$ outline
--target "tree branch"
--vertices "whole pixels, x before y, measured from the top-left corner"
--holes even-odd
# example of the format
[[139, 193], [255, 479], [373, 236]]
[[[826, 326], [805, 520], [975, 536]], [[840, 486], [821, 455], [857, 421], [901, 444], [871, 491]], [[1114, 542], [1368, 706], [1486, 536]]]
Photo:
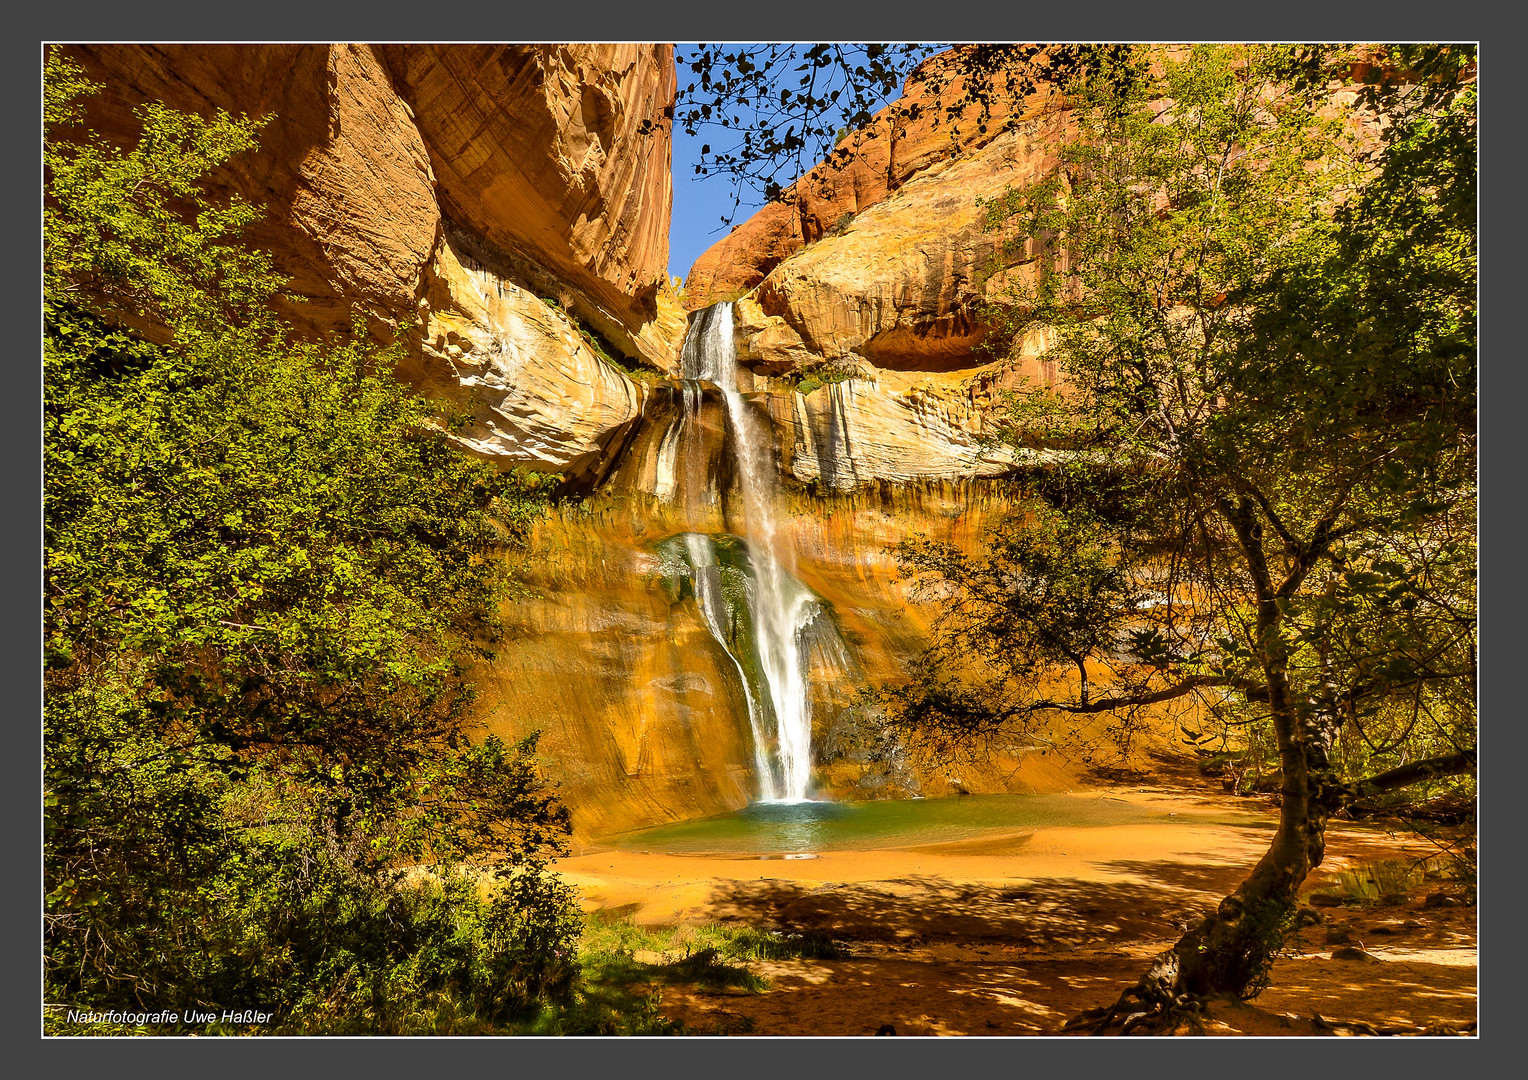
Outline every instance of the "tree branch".
[[1025, 706], [1024, 712], [1051, 710], [1081, 714], [1087, 714], [1148, 705], [1182, 697], [1200, 688], [1220, 687], [1240, 690], [1258, 700], [1267, 699], [1267, 687], [1252, 680], [1212, 675], [1194, 675], [1163, 689], [1150, 692], [1103, 698], [1082, 702], [1062, 702], [1046, 700], [1032, 702]]
[[1292, 597], [1300, 587], [1306, 576], [1321, 557], [1327, 553], [1337, 536], [1336, 523], [1348, 500], [1351, 485], [1344, 485], [1329, 507], [1316, 523], [1309, 544], [1295, 543], [1293, 553], [1294, 566], [1274, 594], [1278, 597], [1285, 599]]
[[1421, 781], [1446, 776], [1474, 773], [1476, 766], [1476, 752], [1472, 749], [1446, 756], [1421, 760], [1404, 765], [1358, 782], [1351, 787], [1354, 798], [1360, 798], [1408, 786]]
[[1243, 481], [1243, 490], [1250, 495], [1256, 501], [1274, 530], [1285, 543], [1287, 547], [1293, 550], [1299, 548], [1299, 542], [1284, 524], [1264, 492], [1255, 484]]

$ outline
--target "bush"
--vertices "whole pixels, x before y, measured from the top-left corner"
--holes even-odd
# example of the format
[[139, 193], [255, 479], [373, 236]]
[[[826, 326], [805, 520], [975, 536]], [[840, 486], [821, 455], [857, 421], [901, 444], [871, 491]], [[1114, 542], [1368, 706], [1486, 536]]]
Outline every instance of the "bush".
[[[502, 559], [544, 509], [549, 485], [524, 474], [500, 474], [448, 444], [449, 416], [390, 377], [397, 355], [350, 341], [296, 344], [270, 305], [279, 281], [267, 257], [239, 240], [257, 209], [209, 199], [201, 180], [230, 157], [253, 147], [257, 125], [219, 113], [210, 120], [145, 106], [142, 136], [130, 151], [104, 144], [82, 128], [81, 97], [95, 89], [54, 50], [45, 69], [44, 524], [44, 988], [47, 1002], [85, 1009], [259, 1009], [276, 1013], [264, 1030], [314, 1032], [478, 1029], [569, 995], [578, 922], [572, 895], [545, 867], [564, 848], [569, 818], [537, 773], [534, 738], [512, 747], [470, 729], [467, 665], [496, 631], [495, 609], [510, 589]], [[47, 1031], [73, 1030], [50, 1012]]]
[[824, 361], [812, 367], [799, 370], [795, 373], [798, 378], [794, 391], [806, 396], [822, 386], [846, 381], [858, 377], [858, 370], [850, 363], [834, 361]]

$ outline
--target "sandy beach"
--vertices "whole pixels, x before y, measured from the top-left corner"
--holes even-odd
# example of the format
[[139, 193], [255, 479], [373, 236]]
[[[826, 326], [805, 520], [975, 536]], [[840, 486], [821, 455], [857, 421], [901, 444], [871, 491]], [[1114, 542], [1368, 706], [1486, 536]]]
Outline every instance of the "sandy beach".
[[[559, 862], [563, 877], [578, 888], [584, 908], [654, 926], [727, 921], [830, 937], [846, 946], [847, 958], [755, 964], [771, 985], [763, 994], [705, 994], [664, 988], [663, 1011], [693, 1029], [794, 1036], [863, 1036], [891, 1026], [899, 1036], [1053, 1034], [1084, 1009], [1110, 1004], [1181, 931], [1236, 886], [1267, 846], [1277, 812], [1268, 802], [1205, 794], [1180, 785], [1079, 788], [1074, 794], [1135, 804], [1171, 817], [1151, 823], [1096, 827], [1035, 827], [967, 841], [819, 853], [814, 857], [698, 855], [597, 847]], [[1304, 928], [1276, 964], [1270, 988], [1249, 1004], [1216, 1002], [1206, 1026], [1211, 1035], [1364, 1034], [1362, 1026], [1411, 1032], [1456, 1030], [1476, 1020], [1476, 908], [1427, 905], [1428, 886], [1419, 885], [1403, 899], [1322, 909], [1322, 923]], [[1332, 889], [1341, 871], [1376, 860], [1427, 855], [1427, 843], [1376, 824], [1336, 824], [1329, 830], [1326, 862], [1305, 883], [1304, 893]]]

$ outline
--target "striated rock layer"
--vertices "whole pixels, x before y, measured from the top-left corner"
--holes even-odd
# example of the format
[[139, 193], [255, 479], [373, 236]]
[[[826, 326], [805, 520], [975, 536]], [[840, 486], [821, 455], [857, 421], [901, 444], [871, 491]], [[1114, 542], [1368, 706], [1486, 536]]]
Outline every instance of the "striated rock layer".
[[[542, 756], [572, 814], [578, 844], [657, 823], [736, 810], [759, 796], [744, 690], [735, 667], [709, 632], [691, 594], [672, 589], [656, 551], [661, 540], [689, 530], [741, 533], [740, 508], [729, 498], [699, 514], [638, 492], [628, 492], [560, 513], [537, 528], [524, 573], [538, 595], [504, 610], [508, 631], [476, 678], [488, 729], [509, 739], [540, 731]], [[935, 483], [862, 486], [856, 493], [826, 496], [788, 494], [783, 521], [795, 552], [794, 573], [822, 599], [849, 652], [847, 660], [810, 653], [815, 792], [850, 799], [971, 792], [1066, 790], [1076, 777], [1023, 739], [995, 748], [990, 760], [951, 765], [881, 744], [856, 695], [863, 688], [895, 680], [927, 641], [936, 606], [915, 601], [889, 550], [897, 541], [919, 532], [973, 551], [990, 521], [1014, 509], [1014, 494], [1002, 483]]]
[[782, 427], [789, 472], [800, 481], [816, 481], [833, 490], [850, 490], [869, 481], [905, 482], [997, 476], [1011, 471], [1016, 460], [1012, 449], [987, 439], [982, 411], [962, 382], [896, 378], [894, 373], [882, 373], [879, 381], [853, 379], [824, 386], [809, 394], [780, 395], [770, 402], [777, 423]]
[[1020, 122], [977, 150], [934, 164], [847, 223], [841, 231], [803, 247], [773, 269], [741, 304], [741, 355], [763, 369], [778, 371], [807, 359], [859, 358], [882, 370], [945, 371], [974, 368], [995, 359], [979, 351], [988, 330], [980, 306], [996, 283], [1009, 280], [1015, 271], [1001, 256], [996, 238], [984, 228], [980, 200], [998, 198], [1008, 186], [1037, 179], [1051, 164], [1062, 121], [1054, 115]]
[[547, 46], [93, 45], [67, 48], [106, 89], [89, 104], [88, 125], [112, 141], [128, 142], [138, 127], [132, 109], [149, 100], [208, 116], [215, 108], [264, 120], [258, 151], [233, 160], [214, 178], [215, 186], [268, 208], [250, 236], [291, 280], [287, 316], [308, 336], [349, 332], [358, 311], [377, 340], [390, 342], [402, 327], [408, 356], [399, 373], [413, 384], [456, 401], [478, 420], [464, 440], [473, 451], [503, 463], [564, 471], [584, 482], [598, 478], [640, 409], [644, 390], [590, 348], [591, 340], [632, 366], [674, 367], [683, 318], [666, 290], [667, 229], [672, 199], [668, 108], [675, 88], [670, 45]]
[[666, 281], [672, 188], [670, 127], [663, 114], [673, 101], [676, 80], [671, 45], [567, 44], [561, 45], [385, 46], [378, 49], [411, 109], [430, 156], [442, 213], [492, 245], [530, 257], [546, 271], [584, 294], [589, 316], [603, 331], [637, 328], [655, 317], [658, 286]]

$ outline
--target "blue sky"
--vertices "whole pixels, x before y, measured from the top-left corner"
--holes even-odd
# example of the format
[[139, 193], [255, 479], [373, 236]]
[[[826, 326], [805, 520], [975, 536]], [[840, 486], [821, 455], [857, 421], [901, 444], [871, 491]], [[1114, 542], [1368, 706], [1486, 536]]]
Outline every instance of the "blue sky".
[[[669, 275], [684, 278], [700, 254], [727, 234], [729, 228], [721, 223], [722, 214], [732, 212], [734, 194], [730, 179], [723, 177], [704, 178], [694, 174], [693, 167], [698, 158], [703, 138], [687, 136], [677, 123], [673, 129], [673, 210], [670, 234]], [[744, 198], [733, 219], [734, 224], [744, 222], [763, 202], [753, 191], [745, 189], [742, 194]]]
[[[746, 187], [738, 194], [731, 178], [697, 176], [694, 172], [701, 145], [708, 141], [721, 144], [731, 140], [713, 130], [708, 134], [687, 136], [677, 122], [672, 129], [673, 153], [673, 212], [671, 221], [669, 275], [685, 278], [696, 259], [707, 249], [727, 234], [729, 227], [721, 222], [724, 214], [732, 214], [732, 224], [738, 224], [748, 219], [764, 202], [758, 192]], [[690, 42], [675, 45], [677, 57], [689, 56], [698, 46]], [[681, 86], [695, 77], [681, 62], [678, 73]], [[741, 201], [734, 212], [734, 196], [740, 196]]]
[[[677, 122], [672, 129], [673, 155], [673, 209], [670, 234], [669, 275], [684, 278], [700, 254], [727, 234], [729, 228], [721, 223], [722, 214], [732, 212], [734, 194], [731, 181], [724, 177], [705, 177], [694, 175], [694, 165], [699, 159], [699, 147], [707, 140], [701, 136], [688, 136]], [[763, 204], [757, 193], [745, 189], [742, 194], [744, 199], [733, 218], [733, 224], [741, 223]], [[691, 43], [680, 43], [675, 46], [675, 53], [683, 57], [698, 46]], [[687, 82], [693, 77], [686, 69], [679, 72], [682, 81]]]

